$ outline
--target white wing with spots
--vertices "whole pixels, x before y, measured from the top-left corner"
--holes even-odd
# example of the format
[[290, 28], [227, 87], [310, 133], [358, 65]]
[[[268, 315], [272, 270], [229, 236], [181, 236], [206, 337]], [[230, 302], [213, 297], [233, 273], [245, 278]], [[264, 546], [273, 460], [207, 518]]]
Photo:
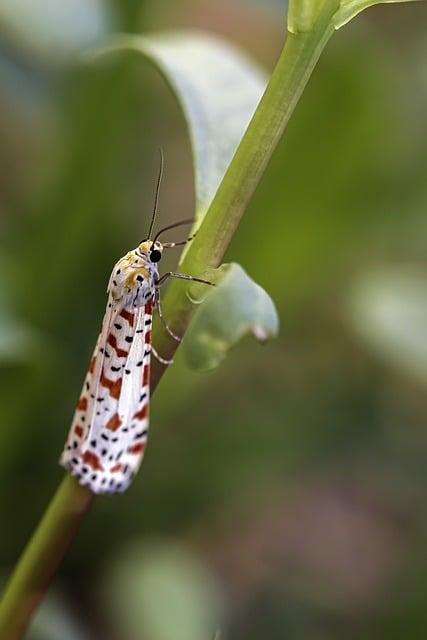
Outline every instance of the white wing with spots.
[[[115, 266], [110, 282], [110, 293], [106, 312], [101, 330], [76, 409], [74, 417], [60, 461], [67, 470], [94, 493], [113, 493], [125, 490], [131, 482], [141, 463], [147, 440], [149, 421], [150, 369], [152, 314], [155, 297], [154, 286], [150, 279], [139, 278], [144, 267], [137, 261], [130, 261], [129, 254]], [[113, 282], [115, 274], [119, 275], [123, 294], [119, 297], [115, 290], [117, 285]], [[130, 290], [122, 288], [131, 277], [134, 283]], [[125, 268], [119, 269], [124, 260]]]

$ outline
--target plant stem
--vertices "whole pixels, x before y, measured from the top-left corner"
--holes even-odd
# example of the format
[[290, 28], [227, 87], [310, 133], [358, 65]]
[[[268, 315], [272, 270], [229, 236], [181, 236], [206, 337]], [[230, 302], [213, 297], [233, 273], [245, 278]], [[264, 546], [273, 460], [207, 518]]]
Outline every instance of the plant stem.
[[94, 496], [71, 476], [67, 474], [64, 478], [38, 526], [19, 560], [3, 594], [0, 605], [0, 639], [5, 640], [17, 640], [22, 637], [33, 612], [42, 599], [61, 561], [73, 539], [84, 516], [91, 504]]
[[[317, 18], [315, 28], [305, 33], [288, 34], [286, 43], [267, 88], [214, 198], [196, 237], [185, 256], [180, 267], [183, 272], [200, 275], [205, 269], [218, 267], [258, 183], [324, 47], [334, 30], [331, 21], [333, 10], [327, 1], [323, 11]], [[42, 598], [93, 499], [92, 495], [72, 478], [66, 475], [41, 522], [20, 559], [0, 602], [0, 639], [18, 640], [24, 632], [32, 613]], [[164, 304], [170, 326], [179, 334], [184, 334], [190, 320], [194, 307], [182, 282], [173, 281], [170, 285]], [[162, 356], [171, 357], [178, 346], [163, 331], [156, 337]], [[152, 370], [151, 379], [152, 391], [156, 387], [165, 369], [155, 361]]]

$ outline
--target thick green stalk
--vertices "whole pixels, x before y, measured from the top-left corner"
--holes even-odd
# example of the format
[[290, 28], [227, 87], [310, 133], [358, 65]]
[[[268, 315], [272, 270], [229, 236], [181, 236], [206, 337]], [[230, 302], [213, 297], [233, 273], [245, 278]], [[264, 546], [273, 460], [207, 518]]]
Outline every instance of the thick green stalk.
[[[317, 19], [315, 28], [308, 32], [288, 35], [285, 46], [262, 99], [228, 169], [195, 239], [191, 245], [180, 267], [183, 272], [200, 275], [205, 270], [219, 265], [250, 199], [280, 138], [322, 51], [333, 31], [331, 16], [335, 7], [327, 1], [322, 13]], [[92, 501], [92, 495], [68, 475], [60, 486], [39, 526], [20, 559], [0, 602], [0, 639], [5, 640], [18, 640], [24, 632], [32, 613], [42, 598], [81, 522]], [[170, 283], [164, 305], [169, 324], [180, 334], [184, 334], [195, 305], [189, 299], [185, 285], [178, 280]], [[163, 355], [172, 356], [177, 343], [160, 331], [156, 341]], [[165, 369], [154, 361], [151, 380], [152, 388], [156, 387]]]

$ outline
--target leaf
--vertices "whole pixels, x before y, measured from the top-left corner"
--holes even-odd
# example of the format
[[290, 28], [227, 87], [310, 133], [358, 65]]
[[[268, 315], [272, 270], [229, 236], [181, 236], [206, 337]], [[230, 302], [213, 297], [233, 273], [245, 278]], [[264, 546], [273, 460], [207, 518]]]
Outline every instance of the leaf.
[[207, 210], [258, 103], [266, 84], [266, 77], [259, 67], [238, 49], [222, 39], [200, 32], [183, 31], [157, 34], [150, 36], [124, 35], [114, 38], [106, 46], [92, 51], [91, 56], [98, 57], [112, 52], [131, 51], [138, 53], [156, 66], [174, 93], [183, 111], [188, 127], [194, 160], [196, 205], [196, 218], [199, 223]]
[[415, 269], [385, 270], [367, 274], [369, 275], [358, 283], [352, 294], [350, 308], [350, 317], [351, 323], [359, 335], [374, 351], [378, 355], [392, 365], [427, 383], [427, 280], [425, 274]]
[[348, 23], [353, 18], [366, 8], [379, 4], [405, 2], [413, 2], [418, 0], [343, 0], [340, 4], [339, 8], [333, 17], [334, 27], [338, 29]]
[[[189, 363], [194, 369], [207, 370], [217, 367], [224, 359], [229, 349], [233, 346], [245, 335], [251, 333], [262, 342], [277, 335], [279, 326], [278, 314], [273, 302], [267, 293], [251, 279], [240, 265], [234, 263], [222, 265], [219, 269], [213, 270], [204, 275], [219, 285], [209, 293], [204, 302], [197, 311], [183, 343], [184, 352]], [[202, 285], [193, 285], [189, 292], [194, 302], [202, 301], [197, 296], [201, 291]]]
[[187, 550], [173, 543], [156, 542], [149, 545], [135, 545], [121, 554], [113, 565], [105, 582], [106, 597], [113, 620], [122, 635], [132, 640], [147, 638], [154, 640], [200, 640], [200, 638], [212, 638], [218, 623], [221, 608], [221, 597], [218, 586], [214, 578], [200, 560]]

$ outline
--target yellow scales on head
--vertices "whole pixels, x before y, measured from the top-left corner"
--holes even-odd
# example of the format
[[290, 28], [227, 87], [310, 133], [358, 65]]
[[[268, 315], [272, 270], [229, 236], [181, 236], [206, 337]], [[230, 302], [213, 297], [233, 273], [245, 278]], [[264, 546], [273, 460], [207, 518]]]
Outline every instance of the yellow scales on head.
[[118, 300], [125, 294], [129, 294], [138, 285], [138, 281], [149, 279], [152, 269], [152, 262], [150, 259], [150, 252], [154, 251], [161, 254], [163, 250], [163, 245], [157, 241], [145, 240], [135, 249], [129, 252], [117, 262], [112, 272], [108, 289], [111, 293], [114, 300]]

